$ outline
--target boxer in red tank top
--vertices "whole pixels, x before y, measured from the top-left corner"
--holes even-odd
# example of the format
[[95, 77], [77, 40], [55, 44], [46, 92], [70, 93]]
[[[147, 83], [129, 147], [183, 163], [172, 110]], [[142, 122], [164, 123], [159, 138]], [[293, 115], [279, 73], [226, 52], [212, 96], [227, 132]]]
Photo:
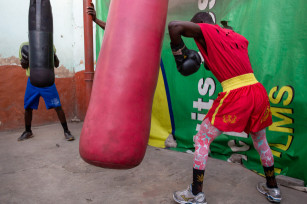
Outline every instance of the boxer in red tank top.
[[257, 186], [258, 191], [265, 195], [270, 202], [281, 202], [281, 194], [276, 182], [274, 174], [274, 159], [266, 138], [266, 134], [265, 129], [272, 124], [272, 116], [268, 97], [265, 89], [262, 84], [258, 82], [253, 73], [248, 54], [248, 39], [230, 29], [222, 28], [213, 22], [212, 17], [207, 12], [199, 12], [192, 18], [191, 22], [185, 21], [173, 21], [169, 23], [169, 31], [171, 42], [171, 46], [175, 59], [178, 71], [185, 76], [182, 72], [191, 74], [197, 71], [194, 64], [198, 65], [197, 56], [190, 57], [190, 55], [196, 51], [189, 50], [185, 45], [181, 37], [195, 38], [194, 39], [204, 59], [206, 68], [210, 70], [221, 84], [223, 89], [214, 102], [201, 125], [199, 132], [193, 138], [195, 145], [193, 172], [193, 183], [189, 186], [187, 190], [174, 192], [173, 196], [174, 200], [179, 203], [197, 203], [202, 204], [207, 203], [202, 189], [204, 173], [210, 145], [213, 140], [224, 131], [245, 132], [250, 134], [255, 148], [260, 155], [266, 178], [266, 183], [259, 183]]

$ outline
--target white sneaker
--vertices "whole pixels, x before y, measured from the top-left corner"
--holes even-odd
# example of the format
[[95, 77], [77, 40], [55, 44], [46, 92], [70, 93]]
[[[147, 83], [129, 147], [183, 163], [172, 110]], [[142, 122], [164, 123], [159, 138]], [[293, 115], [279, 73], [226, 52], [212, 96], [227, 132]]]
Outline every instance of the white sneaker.
[[178, 191], [174, 192], [173, 197], [173, 198], [177, 203], [184, 204], [207, 204], [205, 196], [206, 195], [202, 192], [201, 192], [196, 195], [195, 195], [192, 193], [191, 184], [187, 189], [182, 191]]
[[280, 190], [277, 186], [277, 188], [271, 188], [267, 187], [266, 183], [262, 182], [257, 184], [257, 190], [261, 193], [265, 195], [270, 202], [280, 203], [282, 199]]

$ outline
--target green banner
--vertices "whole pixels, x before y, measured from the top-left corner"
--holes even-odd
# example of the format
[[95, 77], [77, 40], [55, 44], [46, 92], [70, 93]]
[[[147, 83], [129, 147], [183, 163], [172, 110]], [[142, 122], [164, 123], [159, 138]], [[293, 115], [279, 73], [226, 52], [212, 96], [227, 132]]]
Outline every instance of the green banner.
[[[307, 163], [305, 158], [307, 154], [307, 138], [306, 134], [307, 108], [306, 104], [307, 100], [304, 89], [307, 84], [305, 80], [307, 73], [306, 68], [307, 64], [306, 21], [305, 15], [307, 11], [304, 0], [291, 1], [281, 0], [273, 0], [269, 1], [261, 0], [187, 0], [170, 0], [168, 14], [167, 23], [173, 20], [184, 20], [189, 21], [196, 12], [203, 11], [209, 11], [219, 25], [222, 20], [228, 21], [235, 31], [245, 36], [249, 41], [249, 54], [252, 66], [256, 77], [265, 87], [269, 96], [273, 118], [273, 123], [267, 130], [267, 138], [273, 153], [275, 162], [275, 172], [281, 174], [301, 179], [307, 184], [307, 174], [305, 170]], [[213, 75], [202, 67], [196, 74], [184, 77], [177, 72], [175, 63], [170, 48], [170, 41], [167, 26], [162, 51], [161, 70], [165, 87], [164, 95], [159, 97], [167, 100], [169, 110], [166, 114], [171, 118], [172, 132], [176, 139], [178, 151], [194, 150], [192, 137], [197, 133], [199, 125], [218, 94], [222, 90], [220, 84]], [[237, 153], [242, 157], [244, 166], [259, 173], [263, 173], [259, 155], [254, 148], [250, 136], [244, 133], [237, 133], [229, 132], [220, 136], [210, 145], [211, 157], [227, 160]], [[106, 20], [109, 5], [109, 1], [97, 1], [97, 8], [98, 18]], [[194, 40], [185, 38], [184, 41], [188, 48], [198, 50]], [[101, 44], [102, 34], [101, 29], [97, 29], [97, 36], [96, 45], [98, 54]], [[156, 129], [157, 124], [152, 125], [152, 129]], [[161, 140], [166, 140], [164, 135]]]
[[[97, 18], [105, 22], [107, 21], [108, 9], [110, 4], [110, 0], [104, 0], [106, 1], [98, 0], [97, 0], [95, 5], [96, 7], [96, 18]], [[103, 38], [104, 30], [102, 29], [97, 25], [96, 26], [96, 59], [98, 59], [99, 52], [101, 47]]]

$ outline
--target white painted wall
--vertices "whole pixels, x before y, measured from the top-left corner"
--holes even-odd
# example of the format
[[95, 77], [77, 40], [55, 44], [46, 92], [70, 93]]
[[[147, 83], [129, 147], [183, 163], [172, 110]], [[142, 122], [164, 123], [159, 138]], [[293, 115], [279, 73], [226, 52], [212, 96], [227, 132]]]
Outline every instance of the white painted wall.
[[[54, 31], [53, 35], [54, 39], [54, 44], [57, 50], [57, 54], [60, 60], [60, 64], [71, 71], [77, 72], [84, 69], [84, 63], [80, 65], [80, 62], [84, 62], [84, 47], [83, 14], [83, 0], [50, 0], [53, 14], [53, 21]], [[28, 13], [30, 0], [18, 0], [10, 1], [0, 0], [0, 58], [6, 58], [14, 56], [19, 58], [18, 53], [20, 44], [25, 41], [28, 41]], [[93, 33], [95, 33], [94, 29]], [[95, 43], [95, 36], [94, 41]]]

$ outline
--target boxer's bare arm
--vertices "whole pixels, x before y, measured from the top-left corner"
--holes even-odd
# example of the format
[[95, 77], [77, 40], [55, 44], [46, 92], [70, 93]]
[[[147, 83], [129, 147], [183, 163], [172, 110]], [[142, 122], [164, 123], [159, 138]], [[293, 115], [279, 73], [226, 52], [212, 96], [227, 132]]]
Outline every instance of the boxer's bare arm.
[[203, 37], [201, 29], [199, 25], [188, 21], [171, 21], [168, 25], [169, 33], [171, 41], [174, 45], [178, 45], [182, 41], [181, 36], [193, 38], [198, 39]]
[[87, 13], [92, 16], [93, 21], [99, 26], [103, 29], [105, 29], [106, 25], [106, 22], [103, 21], [96, 18], [96, 13], [95, 8], [93, 3], [90, 3], [92, 4], [88, 7], [87, 8]]

